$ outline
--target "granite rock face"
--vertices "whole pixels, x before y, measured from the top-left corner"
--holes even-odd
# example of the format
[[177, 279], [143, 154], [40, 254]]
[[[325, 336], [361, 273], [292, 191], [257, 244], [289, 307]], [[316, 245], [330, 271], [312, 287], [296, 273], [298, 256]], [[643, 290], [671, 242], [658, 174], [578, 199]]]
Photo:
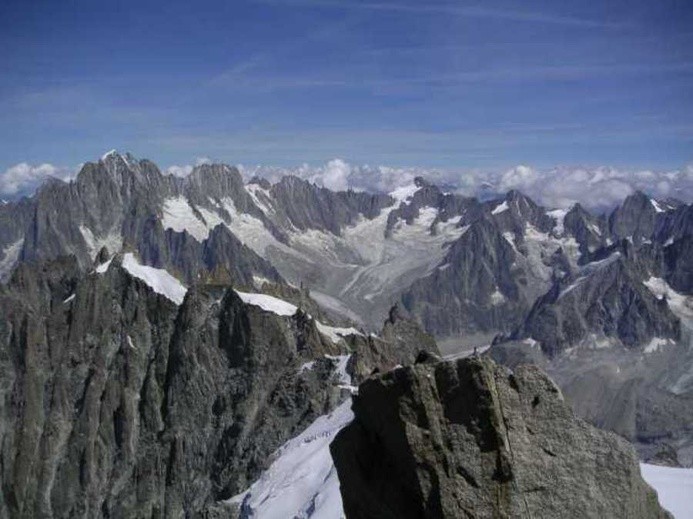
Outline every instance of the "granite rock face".
[[289, 223], [300, 230], [315, 229], [328, 231], [336, 235], [340, 235], [343, 227], [355, 222], [360, 214], [370, 219], [378, 215], [381, 209], [390, 205], [393, 201], [388, 195], [374, 195], [362, 192], [347, 191], [341, 192], [334, 192], [324, 188], [320, 188], [298, 177], [288, 176], [283, 178], [269, 189], [272, 198], [275, 214], [279, 214], [278, 221], [284, 224]]
[[[266, 467], [274, 450], [346, 399], [343, 376], [360, 377], [346, 357], [366, 350], [368, 338], [359, 334], [339, 342], [320, 332], [315, 319], [300, 309], [293, 315], [281, 315], [244, 302], [233, 288], [219, 284], [199, 285], [190, 289], [179, 307], [130, 274], [115, 261], [104, 273], [83, 273], [76, 257], [36, 264], [21, 263], [6, 286], [0, 286], [0, 517], [196, 517], [227, 516], [233, 511], [222, 502], [248, 487]], [[402, 336], [396, 345], [381, 339], [384, 355], [361, 363], [371, 371], [407, 361], [414, 347]], [[294, 299], [305, 309], [313, 308], [299, 291], [278, 284], [268, 288], [277, 295]], [[345, 375], [339, 372], [338, 363], [345, 365]]]
[[449, 247], [443, 265], [424, 278], [413, 283], [404, 293], [401, 298], [404, 307], [418, 317], [424, 328], [445, 336], [503, 330], [510, 330], [519, 323], [531, 304], [523, 295], [517, 281], [519, 276], [512, 270], [518, 254], [503, 236], [497, 224], [487, 216], [474, 222], [463, 236]]
[[[0, 278], [6, 278], [17, 263], [51, 260], [66, 255], [75, 255], [82, 270], [88, 269], [100, 249], [105, 245], [111, 254], [124, 250], [136, 251], [147, 264], [173, 271], [188, 283], [195, 282], [218, 270], [226, 270], [228, 279], [239, 285], [252, 286], [255, 275], [273, 281], [282, 281], [281, 275], [268, 262], [242, 243], [226, 226], [213, 224], [231, 221], [232, 216], [218, 207], [221, 200], [267, 225], [268, 231], [283, 237], [253, 202], [238, 171], [226, 165], [201, 165], [184, 179], [162, 174], [155, 164], [147, 160], [138, 160], [128, 154], [109, 153], [97, 162], [86, 162], [74, 181], [68, 183], [52, 180], [44, 184], [33, 197], [0, 208], [0, 247], [5, 258], [0, 258]], [[195, 237], [184, 229], [164, 228], [162, 217], [169, 210], [178, 225], [191, 224], [201, 229]]]
[[631, 349], [642, 348], [655, 339], [678, 341], [681, 337], [680, 322], [663, 299], [658, 299], [644, 284], [635, 266], [617, 251], [603, 260], [590, 264], [590, 269], [584, 269], [580, 274], [554, 285], [553, 289], [537, 300], [524, 321], [512, 338], [518, 340], [529, 338], [539, 342], [544, 353], [550, 357], [554, 357], [569, 348], [583, 343], [608, 344], [610, 340]]
[[625, 199], [622, 205], [613, 211], [609, 218], [609, 227], [612, 235], [617, 238], [623, 238], [630, 237], [634, 242], [639, 243], [651, 237], [655, 228], [655, 224], [658, 212], [656, 207], [648, 196], [639, 191]]
[[345, 511], [348, 518], [573, 517], [656, 518], [671, 517], [660, 506], [655, 492], [642, 480], [634, 450], [628, 443], [613, 434], [599, 430], [576, 418], [552, 381], [536, 367], [520, 367], [513, 373], [487, 359], [469, 358], [456, 361], [414, 365], [372, 378], [361, 384], [353, 406], [356, 419], [339, 434], [330, 447], [339, 475]]
[[[299, 316], [284, 318], [243, 303], [233, 291], [215, 287], [192, 289], [179, 309], [118, 267], [80, 280], [53, 280], [58, 269], [52, 264], [48, 280], [22, 267], [2, 299], [3, 410], [2, 419], [3, 471], [2, 515], [18, 517], [163, 517], [204, 513], [215, 502], [241, 490], [257, 476], [272, 451], [338, 402], [342, 392], [331, 383], [335, 365], [323, 355], [340, 353], [339, 348], [316, 332], [314, 323]], [[317, 358], [313, 369], [300, 372], [301, 361]]]
[[381, 331], [378, 336], [371, 335], [367, 337], [359, 336], [349, 336], [348, 343], [353, 352], [350, 362], [354, 382], [358, 383], [367, 378], [373, 373], [388, 371], [400, 365], [408, 365], [414, 363], [417, 357], [422, 351], [437, 356], [441, 354], [433, 337], [423, 331], [418, 324], [396, 304], [391, 309]]

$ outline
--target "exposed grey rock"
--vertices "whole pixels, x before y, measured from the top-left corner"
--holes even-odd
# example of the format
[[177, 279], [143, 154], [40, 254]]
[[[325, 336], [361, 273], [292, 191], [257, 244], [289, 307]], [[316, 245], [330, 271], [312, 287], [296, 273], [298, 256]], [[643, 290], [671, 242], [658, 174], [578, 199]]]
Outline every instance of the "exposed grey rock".
[[341, 192], [333, 192], [325, 188], [320, 188], [295, 176], [288, 176], [283, 178], [270, 189], [275, 208], [279, 213], [280, 221], [289, 222], [298, 229], [318, 229], [328, 231], [335, 235], [339, 236], [344, 225], [353, 224], [361, 214], [367, 218], [372, 218], [379, 214], [380, 210], [392, 203], [392, 199], [386, 195], [376, 195], [360, 192], [349, 191]]
[[391, 308], [388, 318], [385, 320], [381, 333], [377, 336], [369, 335], [368, 337], [350, 336], [348, 343], [353, 353], [349, 363], [355, 384], [359, 383], [375, 372], [382, 372], [389, 371], [399, 365], [406, 365], [414, 363], [418, 355], [423, 351], [438, 356], [440, 353], [433, 337], [422, 331], [418, 324], [397, 305]]
[[[73, 262], [65, 278], [54, 279], [61, 270], [54, 264], [39, 275], [29, 267], [21, 267], [0, 299], [2, 307], [2, 375], [3, 515], [22, 517], [166, 516], [204, 512], [206, 505], [240, 490], [255, 478], [272, 451], [342, 399], [339, 388], [330, 384], [335, 365], [322, 355], [340, 350], [316, 332], [314, 322], [301, 317], [283, 318], [243, 303], [232, 291], [216, 288], [191, 290], [180, 309], [116, 266], [77, 282], [68, 274], [78, 272]], [[301, 361], [318, 358], [311, 370], [299, 371]]]
[[688, 234], [674, 241], [668, 246], [664, 248], [663, 255], [663, 276], [667, 281], [676, 291], [684, 294], [693, 295], [693, 234]]
[[34, 210], [32, 200], [23, 197], [19, 202], [0, 204], [0, 282], [4, 282], [8, 278], [20, 257], [24, 238], [24, 231], [33, 216]]
[[655, 228], [655, 224], [658, 214], [649, 197], [640, 191], [638, 191], [626, 198], [622, 205], [615, 210], [609, 217], [609, 224], [610, 230], [615, 239], [629, 238], [638, 243], [645, 239], [650, 239]]
[[642, 480], [634, 450], [627, 442], [613, 434], [599, 430], [576, 418], [551, 380], [536, 367], [524, 366], [511, 373], [486, 359], [472, 358], [457, 361], [406, 367], [370, 379], [361, 384], [353, 406], [356, 419], [339, 434], [330, 447], [339, 475], [345, 512], [348, 518], [525, 517], [597, 517], [642, 518], [671, 517], [658, 504], [656, 493]]
[[426, 207], [436, 208], [439, 212], [436, 218], [432, 223], [430, 232], [435, 233], [436, 224], [447, 221], [454, 217], [464, 215], [465, 219], [470, 221], [479, 217], [483, 211], [482, 205], [475, 199], [442, 192], [439, 187], [431, 184], [421, 177], [416, 177], [414, 181], [415, 186], [419, 188], [407, 201], [401, 202], [399, 206], [389, 213], [385, 236], [390, 236], [396, 224], [400, 221], [404, 221], [409, 226], [420, 214], [421, 210]]
[[[395, 209], [390, 196], [350, 192], [336, 193], [295, 177], [287, 177], [274, 185], [257, 178], [246, 187], [237, 168], [220, 164], [200, 165], [185, 179], [162, 174], [152, 162], [112, 152], [95, 163], [86, 163], [74, 182], [48, 181], [33, 198], [0, 208], [0, 253], [0, 267], [13, 269], [12, 244], [21, 248], [20, 261], [37, 261], [74, 253], [83, 269], [89, 269], [98, 250], [106, 244], [112, 254], [122, 249], [135, 251], [146, 264], [170, 270], [190, 285], [204, 280], [231, 281], [240, 286], [252, 286], [257, 277], [276, 282], [306, 283], [355, 311], [360, 321], [375, 329], [393, 302], [401, 300], [427, 331], [443, 339], [461, 335], [507, 333], [520, 323], [539, 296], [544, 295], [555, 281], [575, 273], [576, 266], [594, 261], [623, 239], [630, 239], [637, 248], [652, 242], [652, 260], [657, 272], [681, 293], [693, 293], [688, 241], [693, 227], [690, 207], [675, 201], [654, 201], [640, 192], [630, 197], [608, 218], [591, 215], [577, 204], [564, 216], [562, 232], [546, 210], [515, 190], [500, 199], [484, 202], [445, 192], [421, 178], [414, 179], [418, 189]], [[381, 279], [386, 266], [339, 239], [347, 227], [379, 216], [386, 207], [389, 211], [381, 240], [386, 243], [399, 228], [406, 230], [426, 210], [436, 211], [429, 230], [431, 236], [456, 227], [455, 242], [437, 241], [432, 255], [421, 255], [391, 278]], [[218, 219], [224, 222], [205, 239], [162, 227], [165, 200], [188, 203], [195, 224], [210, 227]], [[228, 229], [238, 219], [247, 218], [277, 241], [259, 246], [241, 231]], [[305, 239], [328, 248], [323, 257], [309, 245], [292, 243], [293, 236], [311, 231]], [[384, 259], [400, 250], [384, 248]], [[373, 280], [381, 286], [369, 293]], [[480, 281], [464, 281], [479, 275]], [[578, 251], [568, 250], [577, 243]]]
[[67, 183], [56, 180], [45, 183], [32, 198], [0, 208], [0, 245], [7, 247], [19, 242], [19, 261], [42, 261], [73, 254], [84, 270], [91, 267], [95, 255], [104, 244], [115, 254], [122, 248], [135, 250], [147, 264], [173, 271], [190, 284], [223, 270], [227, 271], [229, 280], [252, 287], [254, 274], [276, 282], [283, 279], [267, 261], [245, 246], [225, 227], [211, 231], [209, 239], [199, 242], [186, 232], [178, 233], [163, 228], [160, 219], [163, 203], [168, 198], [182, 197], [188, 200], [195, 212], [200, 207], [218, 209], [213, 203], [222, 198], [230, 198], [238, 209], [261, 220], [280, 239], [285, 239], [252, 201], [237, 170], [223, 165], [200, 165], [185, 179], [163, 175], [153, 163], [126, 155], [111, 153], [96, 163], [86, 163], [74, 181]]
[[594, 251], [606, 245], [607, 228], [605, 219], [591, 214], [584, 209], [580, 204], [575, 204], [566, 214], [564, 218], [564, 228], [568, 235], [572, 235], [576, 240], [580, 246], [581, 257], [586, 257]]
[[643, 459], [646, 463], [663, 466], [674, 467], [679, 467], [681, 466], [675, 449], [670, 445], [663, 445], [652, 455]]
[[[516, 190], [510, 190], [501, 201], [496, 200], [494, 201], [486, 202], [485, 206], [492, 214], [495, 220], [503, 231], [508, 231], [520, 236], [524, 234], [527, 223], [542, 232], [548, 232], [556, 225], [551, 217], [546, 214], [546, 210], [538, 205], [528, 197]], [[502, 202], [507, 209], [499, 212], [493, 213]]]
[[[190, 288], [180, 308], [119, 267], [118, 255], [106, 272], [83, 274], [75, 257], [37, 264], [21, 263], [7, 286], [0, 287], [0, 439], [2, 464], [0, 472], [0, 517], [213, 517], [231, 512], [220, 502], [247, 488], [267, 466], [274, 450], [346, 398], [333, 355], [359, 354], [368, 338], [356, 335], [339, 345], [320, 333], [314, 318], [305, 312], [315, 304], [304, 300], [303, 310], [287, 318], [243, 302], [234, 291], [220, 283]], [[370, 365], [383, 368], [405, 361], [416, 348], [399, 333], [397, 347], [385, 340], [378, 344], [379, 357]], [[280, 296], [308, 298], [279, 284], [267, 288]], [[394, 323], [395, 329], [419, 338], [414, 329]], [[353, 365], [347, 365], [348, 372], [358, 378]]]
[[414, 283], [401, 297], [405, 308], [419, 319], [425, 329], [441, 336], [504, 330], [508, 331], [518, 324], [532, 302], [525, 301], [518, 282], [519, 274], [513, 271], [516, 253], [492, 220], [485, 217], [473, 223], [462, 237], [451, 245], [441, 266], [429, 275]]
[[643, 347], [656, 337], [678, 341], [680, 337], [680, 321], [670, 310], [665, 300], [659, 300], [643, 285], [642, 280], [618, 251], [599, 263], [593, 263], [574, 277], [556, 283], [548, 293], [538, 299], [522, 325], [511, 337], [517, 340], [530, 338], [539, 342], [543, 351], [551, 357], [572, 346], [579, 345], [588, 338], [594, 341], [614, 339], [629, 348]]

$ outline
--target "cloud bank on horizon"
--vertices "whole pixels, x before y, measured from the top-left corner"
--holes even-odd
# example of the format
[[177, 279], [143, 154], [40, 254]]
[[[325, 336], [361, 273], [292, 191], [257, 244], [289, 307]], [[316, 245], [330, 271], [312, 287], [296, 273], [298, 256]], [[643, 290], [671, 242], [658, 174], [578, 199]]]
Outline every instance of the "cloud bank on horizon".
[[[559, 167], [540, 169], [520, 164], [510, 169], [493, 171], [472, 169], [462, 170], [409, 167], [374, 166], [353, 164], [342, 159], [333, 159], [320, 166], [303, 165], [291, 168], [259, 165], [255, 166], [237, 165], [246, 181], [257, 175], [273, 183], [290, 174], [335, 191], [349, 190], [389, 193], [398, 188], [412, 183], [415, 177], [420, 176], [450, 192], [487, 199], [500, 196], [513, 189], [519, 190], [547, 208], [569, 208], [577, 202], [594, 211], [604, 211], [613, 207], [638, 189], [658, 199], [676, 198], [688, 203], [693, 202], [693, 162], [673, 170], [627, 170], [604, 166], [596, 167]], [[57, 178], [64, 181], [72, 180], [82, 167], [70, 168], [57, 166], [47, 163], [33, 165], [23, 162], [10, 167], [0, 175], [0, 196], [7, 199], [29, 196], [48, 178]], [[164, 172], [177, 177], [187, 177], [197, 166], [213, 163], [208, 157], [197, 157], [194, 164], [169, 166]]]
[[629, 195], [639, 190], [659, 199], [676, 198], [688, 203], [693, 202], [693, 162], [678, 169], [665, 171], [643, 170], [626, 170], [603, 166], [599, 167], [556, 167], [548, 169], [538, 169], [523, 165], [500, 171], [431, 169], [423, 168], [397, 168], [385, 166], [354, 165], [340, 159], [333, 159], [322, 166], [312, 167], [306, 165], [295, 168], [276, 168], [260, 166], [252, 167], [238, 166], [246, 178], [258, 175], [276, 183], [283, 175], [291, 174], [333, 190], [353, 189], [374, 192], [390, 192], [399, 187], [412, 183], [416, 176], [421, 176], [445, 190], [484, 199], [500, 196], [513, 189], [519, 190], [547, 208], [569, 208], [577, 202], [594, 211], [608, 210], [618, 204]]

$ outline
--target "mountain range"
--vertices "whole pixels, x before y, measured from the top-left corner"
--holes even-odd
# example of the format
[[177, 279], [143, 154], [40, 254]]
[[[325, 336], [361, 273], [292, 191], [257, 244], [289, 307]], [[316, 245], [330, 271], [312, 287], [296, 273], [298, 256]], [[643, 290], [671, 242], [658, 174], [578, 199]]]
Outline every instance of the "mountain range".
[[[250, 514], [252, 498], [242, 493], [261, 477], [273, 452], [343, 402], [354, 386], [372, 374], [414, 362], [420, 349], [455, 359], [476, 350], [513, 369], [529, 360], [553, 376], [578, 415], [631, 441], [644, 459], [693, 467], [693, 206], [674, 199], [654, 199], [638, 191], [607, 214], [593, 214], [578, 204], [569, 209], [544, 208], [517, 190], [488, 201], [446, 192], [421, 177], [391, 193], [335, 192], [290, 175], [272, 183], [258, 176], [246, 183], [236, 167], [203, 163], [184, 178], [162, 173], [154, 163], [111, 151], [96, 162], [86, 163], [72, 182], [48, 181], [33, 196], [0, 206], [0, 287], [2, 359], [2, 514], [15, 516], [131, 516], [168, 516], [204, 509], [210, 517], [235, 504]], [[316, 506], [319, 489], [302, 506]]]

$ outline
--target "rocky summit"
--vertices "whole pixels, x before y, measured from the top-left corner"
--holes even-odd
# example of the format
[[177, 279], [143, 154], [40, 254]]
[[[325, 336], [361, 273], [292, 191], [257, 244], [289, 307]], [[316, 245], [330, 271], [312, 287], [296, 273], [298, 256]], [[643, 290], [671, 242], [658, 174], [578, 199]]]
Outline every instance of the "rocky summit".
[[626, 441], [611, 433], [599, 430], [574, 416], [557, 386], [537, 367], [521, 366], [513, 372], [489, 360], [474, 357], [451, 362], [426, 362], [398, 369], [365, 381], [354, 398], [354, 421], [339, 433], [331, 446], [340, 481], [345, 512], [349, 519], [383, 518], [546, 518], [567, 517], [662, 518], [671, 516], [658, 505], [657, 494], [642, 480], [635, 451]]

